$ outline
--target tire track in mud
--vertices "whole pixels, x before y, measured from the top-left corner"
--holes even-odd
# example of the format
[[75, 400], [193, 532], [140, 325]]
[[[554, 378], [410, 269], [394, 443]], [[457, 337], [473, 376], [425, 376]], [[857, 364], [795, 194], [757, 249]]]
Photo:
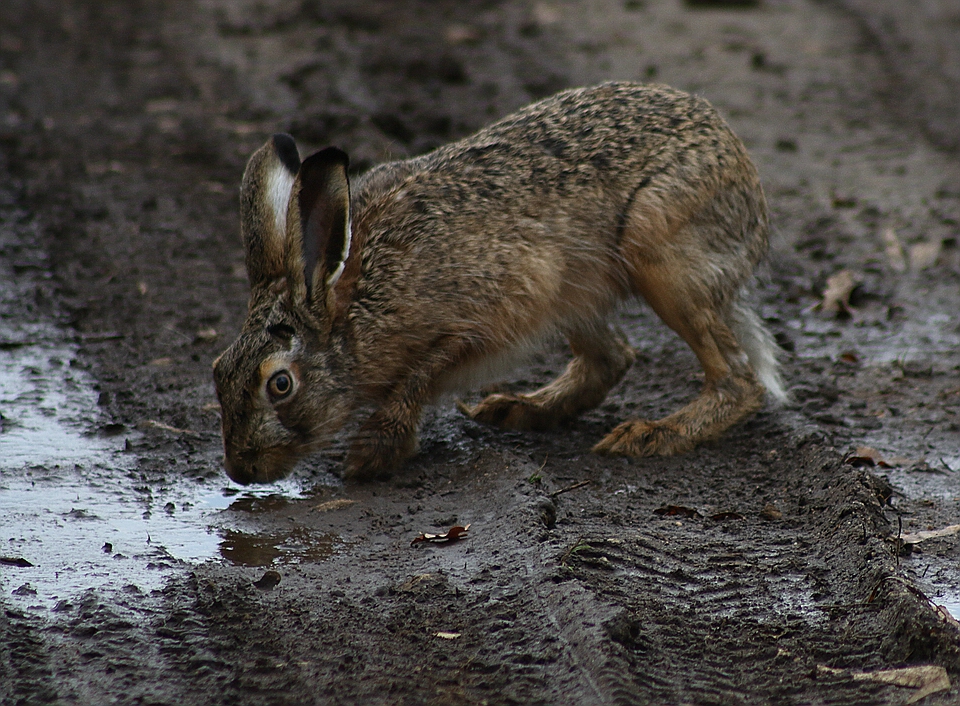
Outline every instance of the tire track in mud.
[[[897, 570], [883, 509], [891, 490], [870, 475], [841, 464], [835, 452], [811, 439], [788, 450], [781, 471], [790, 477], [788, 491], [795, 503], [781, 503], [783, 519], [761, 519], [748, 512], [746, 517], [716, 521], [705, 518], [652, 522], [618, 534], [585, 532], [565, 558], [566, 573], [594, 593], [599, 602], [618, 607], [603, 626], [609, 638], [601, 648], [616, 655], [624, 676], [618, 688], [640, 703], [807, 703], [813, 696], [853, 704], [887, 702], [879, 686], [817, 673], [820, 666], [868, 669], [934, 652], [932, 645], [939, 644], [940, 659], [957, 650], [948, 646], [956, 639], [946, 622], [934, 620], [922, 600], [904, 590], [878, 590]], [[709, 488], [692, 491], [709, 501]], [[931, 640], [924, 646], [915, 641], [924, 633]], [[692, 482], [709, 484], [709, 478], [694, 478]]]

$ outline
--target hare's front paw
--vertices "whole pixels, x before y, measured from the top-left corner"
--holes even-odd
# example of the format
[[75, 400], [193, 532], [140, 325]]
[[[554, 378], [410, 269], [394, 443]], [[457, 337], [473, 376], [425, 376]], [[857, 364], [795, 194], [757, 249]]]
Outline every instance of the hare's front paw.
[[525, 396], [508, 394], [492, 394], [472, 408], [461, 402], [457, 402], [458, 410], [473, 420], [508, 430], [523, 431], [546, 431], [554, 428], [559, 424], [560, 420], [555, 412], [535, 403]]
[[368, 432], [360, 434], [353, 442], [345, 460], [343, 477], [345, 481], [362, 482], [376, 480], [384, 480], [390, 477], [393, 471], [399, 468], [403, 462], [417, 453], [418, 447], [416, 433], [400, 436], [382, 433], [373, 435]]
[[695, 444], [689, 434], [685, 434], [674, 425], [661, 422], [653, 422], [642, 420], [633, 420], [622, 423], [615, 428], [593, 448], [593, 452], [604, 455], [637, 457], [677, 455], [689, 451]]

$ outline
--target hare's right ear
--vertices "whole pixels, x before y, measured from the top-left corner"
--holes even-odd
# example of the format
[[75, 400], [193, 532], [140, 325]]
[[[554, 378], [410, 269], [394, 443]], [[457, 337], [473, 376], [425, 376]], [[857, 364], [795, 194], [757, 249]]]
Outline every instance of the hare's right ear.
[[[350, 193], [347, 173], [348, 157], [342, 150], [331, 147], [309, 156], [301, 165], [293, 191], [296, 196], [296, 203], [291, 202], [287, 225], [289, 243], [299, 240], [303, 277], [308, 301], [316, 310], [323, 311], [334, 321], [346, 310], [358, 272], [359, 248], [353, 237], [350, 218]], [[295, 251], [295, 245], [290, 245], [290, 252]]]
[[285, 264], [287, 249], [286, 239], [288, 207], [296, 177], [300, 167], [299, 154], [293, 138], [285, 134], [276, 134], [251, 157], [244, 172], [241, 189], [241, 234], [246, 254], [246, 266], [252, 289], [268, 286], [286, 276]]

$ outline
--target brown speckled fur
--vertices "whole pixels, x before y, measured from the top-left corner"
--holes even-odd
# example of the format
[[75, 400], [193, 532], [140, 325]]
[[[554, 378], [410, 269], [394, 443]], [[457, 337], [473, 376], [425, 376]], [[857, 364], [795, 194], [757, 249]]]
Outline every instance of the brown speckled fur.
[[[706, 372], [702, 395], [662, 421], [629, 420], [595, 446], [598, 452], [636, 456], [679, 453], [720, 434], [761, 407], [764, 389], [782, 400], [773, 342], [754, 313], [740, 302], [740, 292], [767, 249], [767, 210], [757, 174], [741, 143], [706, 101], [663, 86], [610, 83], [564, 92], [530, 106], [468, 138], [415, 159], [381, 165], [356, 180], [347, 204], [345, 158], [331, 149], [299, 165], [291, 138], [276, 136], [250, 159], [242, 190], [242, 226], [252, 290], [247, 321], [237, 341], [215, 363], [228, 473], [239, 482], [267, 482], [285, 476], [299, 457], [325, 444], [359, 406], [374, 408], [351, 444], [344, 476], [357, 480], [385, 474], [416, 452], [417, 429], [423, 406], [442, 394], [502, 372], [524, 352], [558, 333], [568, 338], [574, 355], [566, 371], [549, 386], [527, 395], [494, 395], [463, 411], [474, 419], [512, 429], [547, 429], [599, 404], [632, 364], [635, 353], [605, 320], [619, 300], [640, 295], [692, 348]], [[338, 268], [347, 210], [352, 224], [352, 242], [342, 273], [331, 288], [325, 281]], [[272, 398], [265, 387], [278, 371], [292, 380], [292, 390], [282, 399]], [[286, 217], [276, 218], [289, 196]]]

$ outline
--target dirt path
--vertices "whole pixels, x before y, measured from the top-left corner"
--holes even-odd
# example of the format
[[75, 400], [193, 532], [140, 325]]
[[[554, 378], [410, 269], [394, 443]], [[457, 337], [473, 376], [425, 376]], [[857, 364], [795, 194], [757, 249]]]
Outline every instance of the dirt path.
[[[324, 704], [905, 703], [915, 690], [855, 678], [853, 673], [922, 664], [943, 665], [955, 684], [960, 677], [960, 552], [956, 536], [925, 541], [906, 553], [896, 536], [960, 523], [960, 379], [959, 130], [942, 90], [953, 85], [960, 16], [931, 1], [911, 12], [892, 2], [768, 0], [749, 10], [692, 9], [677, 1], [472, 2], [90, 1], [6, 0], [0, 7], [0, 270], [0, 368], [19, 380], [0, 397], [0, 556], [33, 565], [0, 564], [0, 703]], [[603, 405], [558, 434], [506, 434], [468, 422], [446, 403], [426, 416], [420, 457], [388, 482], [345, 488], [337, 478], [341, 447], [303, 463], [287, 485], [248, 493], [230, 487], [222, 471], [209, 364], [240, 329], [246, 297], [235, 193], [245, 159], [272, 131], [290, 131], [308, 148], [338, 143], [358, 168], [436, 147], [554, 90], [611, 78], [661, 81], [709, 97], [744, 139], [759, 166], [775, 220], [771, 259], [757, 292], [759, 308], [782, 344], [794, 408], [764, 411], [721, 441], [679, 458], [632, 461], [594, 457], [587, 449], [626, 414], [659, 417], [696, 393], [700, 382], [693, 355], [643, 306], [619, 314], [639, 362]], [[829, 278], [847, 269], [859, 283], [845, 316], [816, 310]], [[560, 348], [536, 358], [505, 385], [519, 391], [552, 378], [566, 361]], [[449, 546], [410, 546], [417, 534], [469, 522], [470, 538]], [[888, 464], [870, 469], [843, 461], [849, 450], [873, 446]], [[28, 455], [50, 435], [42, 420], [67, 424], [63, 444]], [[924, 703], [956, 703], [956, 684]]]

